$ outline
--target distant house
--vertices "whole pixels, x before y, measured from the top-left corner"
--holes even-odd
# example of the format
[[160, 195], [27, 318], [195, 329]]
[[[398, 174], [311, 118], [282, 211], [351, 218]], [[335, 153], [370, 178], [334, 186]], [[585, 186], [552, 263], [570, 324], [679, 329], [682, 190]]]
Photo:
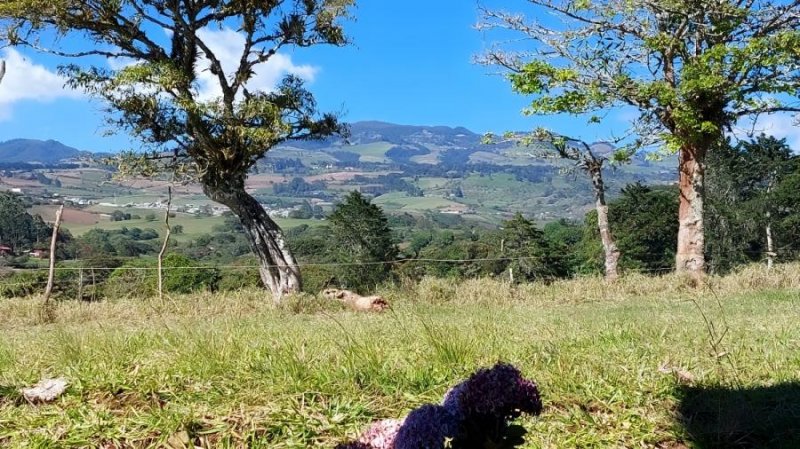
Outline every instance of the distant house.
[[32, 257], [40, 259], [44, 259], [49, 257], [49, 251], [44, 249], [35, 249], [31, 251], [30, 250], [29, 255]]
[[13, 193], [19, 194], [23, 194], [23, 190], [20, 188], [12, 188], [11, 191]]
[[8, 247], [9, 246], [0, 245], [0, 257], [3, 257], [13, 255], [13, 251], [12, 248]]

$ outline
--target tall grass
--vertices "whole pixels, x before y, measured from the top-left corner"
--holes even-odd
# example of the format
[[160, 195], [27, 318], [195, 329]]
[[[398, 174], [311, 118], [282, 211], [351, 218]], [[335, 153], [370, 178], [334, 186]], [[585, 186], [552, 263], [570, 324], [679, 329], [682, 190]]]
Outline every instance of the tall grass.
[[[706, 287], [693, 288], [681, 277], [629, 276], [612, 285], [594, 278], [515, 286], [499, 280], [454, 281], [428, 278], [415, 285], [383, 289], [394, 308], [383, 315], [355, 314], [315, 296], [298, 296], [276, 309], [263, 291], [252, 290], [229, 294], [201, 294], [169, 298], [163, 303], [153, 300], [123, 300], [94, 303], [58, 302], [52, 324], [41, 321], [37, 298], [0, 301], [0, 447], [248, 447], [281, 448], [332, 447], [335, 441], [354, 436], [371, 419], [400, 416], [422, 403], [436, 401], [452, 385], [477, 368], [502, 360], [512, 362], [540, 383], [547, 410], [539, 419], [522, 422], [529, 431], [527, 447], [680, 447], [694, 438], [677, 417], [684, 394], [675, 377], [658, 369], [673, 366], [692, 373], [698, 386], [748, 388], [798, 380], [800, 329], [795, 325], [800, 307], [800, 265], [785, 265], [768, 272], [756, 266], [723, 278], [710, 277]], [[67, 394], [54, 404], [36, 407], [23, 402], [15, 391], [45, 376], [65, 376], [71, 384]]]

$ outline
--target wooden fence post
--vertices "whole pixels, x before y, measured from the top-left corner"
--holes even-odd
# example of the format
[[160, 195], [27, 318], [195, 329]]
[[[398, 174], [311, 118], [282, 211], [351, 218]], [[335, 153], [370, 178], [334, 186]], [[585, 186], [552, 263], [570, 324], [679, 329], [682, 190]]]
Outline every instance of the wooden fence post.
[[168, 198], [167, 207], [165, 215], [165, 222], [166, 232], [162, 246], [158, 256], [158, 288], [159, 300], [163, 301], [163, 258], [166, 251], [171, 233], [170, 222], [169, 223], [172, 197], [172, 188], [171, 185], [168, 189]]
[[58, 233], [64, 208], [62, 204], [56, 214], [50, 249], [50, 255], [49, 274], [48, 281], [44, 296], [44, 303], [48, 304], [52, 292], [54, 281], [56, 250]]

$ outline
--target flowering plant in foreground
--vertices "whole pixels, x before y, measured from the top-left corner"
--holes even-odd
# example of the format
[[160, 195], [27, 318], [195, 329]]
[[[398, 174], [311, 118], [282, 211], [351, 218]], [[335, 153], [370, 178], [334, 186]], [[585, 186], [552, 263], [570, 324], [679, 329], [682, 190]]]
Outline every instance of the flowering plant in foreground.
[[403, 420], [386, 420], [375, 423], [355, 442], [340, 444], [335, 449], [476, 449], [513, 447], [525, 441], [520, 438], [525, 432], [516, 431], [509, 423], [524, 413], [538, 415], [542, 410], [542, 404], [537, 385], [522, 376], [519, 370], [510, 364], [498, 363], [493, 368], [481, 369], [446, 393], [442, 406], [427, 404], [413, 411]]

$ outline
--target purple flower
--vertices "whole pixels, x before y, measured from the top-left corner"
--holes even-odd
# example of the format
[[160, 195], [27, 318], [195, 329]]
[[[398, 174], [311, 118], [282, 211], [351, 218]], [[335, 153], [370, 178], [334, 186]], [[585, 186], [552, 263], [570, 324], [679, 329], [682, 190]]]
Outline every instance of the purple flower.
[[404, 422], [402, 419], [387, 419], [373, 423], [358, 439], [359, 442], [365, 444], [372, 449], [394, 449], [394, 441], [397, 436], [399, 430]]
[[385, 420], [374, 423], [357, 441], [338, 445], [335, 449], [444, 449], [446, 441], [452, 443], [446, 447], [462, 449], [482, 449], [488, 447], [516, 447], [524, 443], [524, 430], [519, 426], [511, 426], [509, 422], [524, 413], [539, 415], [543, 409], [537, 385], [521, 375], [520, 371], [510, 364], [498, 363], [493, 368], [479, 370], [467, 379], [446, 392], [442, 405], [425, 405], [413, 411], [403, 420]]
[[542, 412], [542, 404], [538, 389], [535, 383], [522, 377], [520, 370], [509, 364], [499, 363], [489, 369], [480, 369], [466, 380], [449, 391], [444, 398], [443, 406], [453, 413], [463, 418], [468, 419], [478, 417], [491, 417], [499, 419], [514, 419], [522, 413], [537, 415]]
[[452, 388], [445, 396], [443, 406], [460, 419], [463, 432], [455, 447], [468, 448], [499, 447], [510, 447], [523, 442], [518, 430], [513, 432], [509, 421], [518, 417], [523, 413], [538, 415], [543, 408], [536, 384], [524, 378], [516, 368], [508, 364], [499, 363], [492, 368], [479, 370], [463, 382]]
[[460, 432], [460, 426], [457, 418], [448, 410], [442, 406], [428, 404], [420, 407], [411, 412], [398, 432], [393, 449], [445, 449], [445, 441], [450, 441], [457, 438]]
[[334, 449], [374, 449], [373, 447], [367, 444], [361, 442], [355, 441], [343, 443], [337, 445]]

